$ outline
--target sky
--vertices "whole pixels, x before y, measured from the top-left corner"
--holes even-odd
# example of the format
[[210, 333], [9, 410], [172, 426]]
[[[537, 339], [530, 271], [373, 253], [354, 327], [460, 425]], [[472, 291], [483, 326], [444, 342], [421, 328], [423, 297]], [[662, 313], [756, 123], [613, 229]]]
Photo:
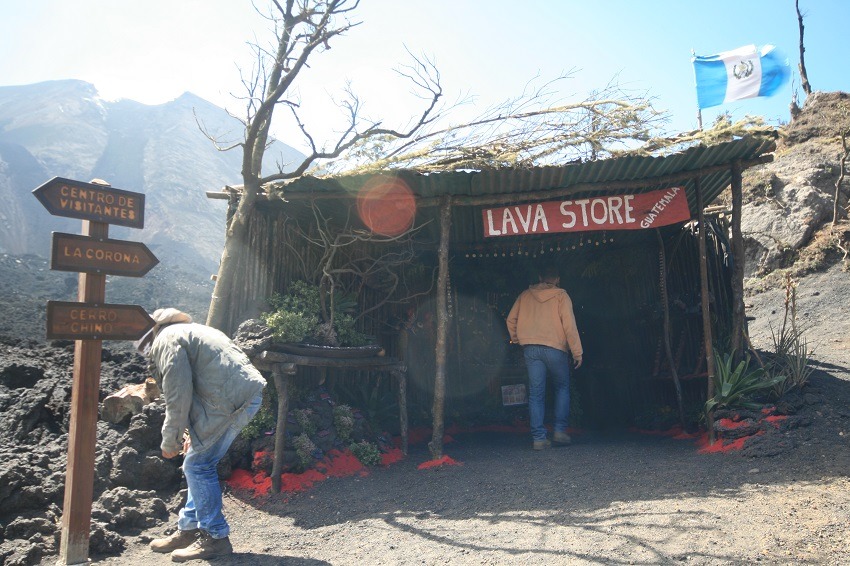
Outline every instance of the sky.
[[[408, 52], [431, 59], [439, 70], [447, 101], [470, 98], [457, 117], [472, 116], [488, 107], [521, 94], [527, 84], [538, 85], [569, 72], [571, 78], [557, 83], [556, 98], [561, 101], [578, 101], [615, 79], [625, 89], [653, 97], [655, 107], [669, 114], [668, 133], [697, 128], [696, 96], [691, 54], [712, 55], [748, 44], [775, 44], [789, 61], [793, 79], [773, 97], [744, 100], [703, 110], [703, 123], [709, 125], [719, 113], [728, 112], [736, 119], [757, 114], [774, 126], [788, 121], [792, 88], [804, 99], [797, 70], [799, 59], [799, 32], [794, 0], [362, 0], [353, 18], [362, 23], [332, 43], [329, 51], [315, 55], [297, 85], [307, 124], [318, 141], [329, 141], [345, 121], [335, 103], [348, 81], [363, 102], [366, 115], [398, 128], [423, 107], [394, 69], [411, 61]], [[240, 69], [247, 74], [255, 61], [248, 42], [268, 43], [268, 26], [247, 0], [0, 0], [0, 86], [28, 84], [59, 79], [78, 79], [93, 83], [104, 99], [128, 98], [147, 104], [162, 104], [188, 91], [242, 116]], [[850, 12], [848, 0], [799, 0], [805, 26], [805, 63], [813, 90], [850, 90], [850, 61], [843, 39]], [[304, 149], [297, 132], [277, 129], [276, 134], [287, 144]]]

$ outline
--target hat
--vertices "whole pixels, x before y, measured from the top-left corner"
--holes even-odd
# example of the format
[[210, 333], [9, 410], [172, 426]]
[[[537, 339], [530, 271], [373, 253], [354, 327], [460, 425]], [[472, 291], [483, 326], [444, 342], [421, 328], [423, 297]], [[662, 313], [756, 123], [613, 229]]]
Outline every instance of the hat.
[[162, 327], [170, 324], [181, 323], [191, 323], [193, 319], [190, 315], [174, 308], [166, 308], [162, 309], [157, 309], [151, 316], [155, 323], [155, 328]]
[[193, 320], [190, 315], [174, 308], [166, 308], [164, 309], [158, 309], [150, 315], [154, 322], [154, 326], [144, 334], [141, 338], [134, 342], [134, 346], [138, 353], [144, 356], [148, 355], [154, 338], [164, 326], [180, 323], [191, 323]]

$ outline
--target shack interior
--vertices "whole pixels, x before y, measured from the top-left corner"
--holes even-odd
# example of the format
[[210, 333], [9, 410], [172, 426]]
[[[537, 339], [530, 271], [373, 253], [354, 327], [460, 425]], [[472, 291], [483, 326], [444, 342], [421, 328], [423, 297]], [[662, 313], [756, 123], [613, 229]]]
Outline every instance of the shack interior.
[[[665, 353], [663, 315], [666, 302], [673, 364], [681, 383], [687, 417], [696, 421], [705, 399], [707, 368], [703, 334], [697, 216], [701, 206], [712, 202], [743, 169], [770, 160], [774, 142], [763, 138], [746, 138], [663, 157], [627, 157], [555, 167], [452, 172], [425, 175], [410, 171], [386, 171], [379, 174], [329, 178], [303, 177], [276, 189], [270, 197], [259, 200], [250, 223], [250, 252], [240, 258], [244, 284], [235, 296], [230, 316], [233, 327], [264, 310], [269, 296], [314, 273], [327, 248], [320, 234], [370, 234], [371, 220], [357, 215], [364, 190], [383, 184], [404, 185], [412, 196], [414, 213], [404, 237], [361, 238], [347, 246], [338, 261], [355, 261], [390, 253], [407, 258], [394, 267], [394, 277], [365, 277], [356, 285], [361, 311], [377, 307], [361, 320], [362, 330], [375, 336], [389, 355], [405, 360], [408, 368], [408, 401], [411, 424], [431, 424], [437, 371], [445, 371], [445, 419], [450, 422], [483, 424], [525, 418], [525, 404], [514, 405], [516, 390], [508, 386], [525, 384], [525, 370], [520, 347], [509, 344], [504, 320], [517, 295], [537, 279], [537, 270], [546, 263], [559, 267], [562, 285], [571, 295], [584, 348], [584, 365], [572, 375], [572, 423], [582, 427], [633, 426], [658, 429], [678, 421], [671, 366]], [[642, 193], [674, 187], [684, 188], [691, 219], [664, 227], [633, 230], [600, 230], [485, 237], [483, 207]], [[729, 239], [729, 217], [721, 214], [704, 218], [710, 313], [714, 344], [724, 348], [730, 334], [734, 261]], [[389, 381], [365, 380], [354, 372], [339, 371], [330, 381], [343, 394], [354, 394], [392, 405]], [[445, 274], [446, 357], [441, 358], [437, 327], [441, 314], [436, 281]], [[381, 215], [395, 219], [406, 210], [389, 208]], [[662, 297], [662, 269], [665, 274], [666, 300]], [[386, 428], [392, 429], [391, 411], [387, 411]], [[215, 192], [211, 197], [234, 196]]]

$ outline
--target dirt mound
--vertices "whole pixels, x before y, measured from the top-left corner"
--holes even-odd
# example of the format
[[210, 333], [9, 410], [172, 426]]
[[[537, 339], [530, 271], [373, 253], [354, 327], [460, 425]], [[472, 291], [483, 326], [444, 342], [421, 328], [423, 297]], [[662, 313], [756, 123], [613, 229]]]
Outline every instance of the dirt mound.
[[[777, 270], [790, 269], [800, 274], [825, 269], [845, 255], [841, 248], [847, 249], [846, 225], [833, 228], [827, 224], [832, 221], [835, 184], [839, 175], [839, 160], [842, 153], [840, 132], [850, 127], [850, 95], [842, 92], [817, 93], [810, 96], [793, 122], [780, 131], [780, 142], [774, 162], [746, 171], [744, 177], [744, 205], [742, 213], [742, 227], [746, 251], [746, 275], [757, 280], [749, 282], [749, 287], [760, 288], [759, 279]], [[846, 187], [839, 202], [843, 207], [847, 204]]]
[[784, 147], [792, 147], [810, 140], [816, 140], [821, 144], [832, 145], [840, 135], [840, 130], [850, 128], [850, 94], [843, 92], [813, 92], [807, 99], [799, 114], [782, 131], [780, 150]]

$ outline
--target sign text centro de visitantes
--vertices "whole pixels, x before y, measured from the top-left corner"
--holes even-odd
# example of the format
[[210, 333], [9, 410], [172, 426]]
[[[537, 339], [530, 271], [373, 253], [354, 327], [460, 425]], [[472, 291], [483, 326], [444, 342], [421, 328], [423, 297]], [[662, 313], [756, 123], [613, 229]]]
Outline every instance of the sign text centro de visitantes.
[[155, 322], [140, 305], [94, 304], [73, 302], [47, 301], [47, 339], [87, 340], [136, 340], [153, 327]]
[[52, 215], [79, 219], [137, 228], [144, 228], [144, 194], [117, 189], [107, 186], [54, 177], [32, 192]]
[[100, 238], [54, 232], [52, 244], [51, 270], [100, 273], [136, 277], [142, 277], [156, 265], [159, 261], [145, 244], [137, 242]]

